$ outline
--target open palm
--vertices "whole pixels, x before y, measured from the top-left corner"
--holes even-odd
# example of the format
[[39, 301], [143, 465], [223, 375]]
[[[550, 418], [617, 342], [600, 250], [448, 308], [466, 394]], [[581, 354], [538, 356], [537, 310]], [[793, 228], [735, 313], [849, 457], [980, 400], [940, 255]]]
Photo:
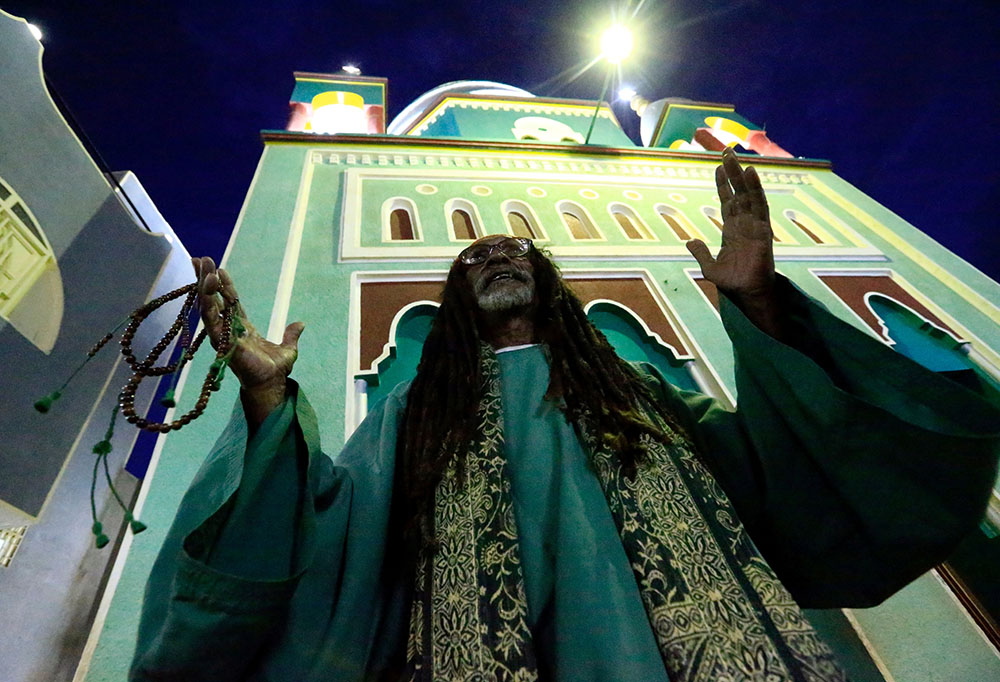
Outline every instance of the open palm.
[[304, 326], [300, 321], [287, 326], [281, 345], [270, 342], [260, 334], [247, 318], [239, 299], [231, 278], [225, 270], [217, 269], [210, 257], [192, 259], [200, 285], [199, 289], [201, 316], [213, 346], [218, 348], [223, 330], [222, 310], [224, 305], [236, 305], [234, 316], [238, 319], [244, 330], [240, 337], [231, 339], [237, 345], [229, 364], [245, 390], [251, 391], [270, 388], [283, 393], [283, 387], [297, 357], [297, 342]]
[[705, 278], [712, 282], [722, 291], [739, 301], [770, 297], [773, 290], [775, 275], [772, 243], [773, 239], [766, 198], [759, 178], [754, 168], [742, 169], [732, 149], [728, 148], [723, 152], [723, 163], [716, 170], [716, 181], [723, 217], [722, 246], [714, 258], [703, 241], [693, 240], [687, 243], [687, 247], [699, 264]]

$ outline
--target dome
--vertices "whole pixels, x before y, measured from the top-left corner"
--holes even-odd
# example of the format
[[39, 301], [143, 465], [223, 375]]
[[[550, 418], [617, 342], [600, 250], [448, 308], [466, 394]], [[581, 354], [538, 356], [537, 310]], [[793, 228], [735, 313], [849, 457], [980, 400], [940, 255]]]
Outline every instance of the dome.
[[468, 81], [457, 81], [443, 84], [421, 95], [401, 111], [392, 121], [387, 128], [386, 133], [393, 135], [401, 135], [424, 115], [442, 96], [460, 94], [485, 95], [512, 95], [520, 97], [535, 97], [532, 93], [516, 87], [497, 82], [480, 80], [470, 80]]

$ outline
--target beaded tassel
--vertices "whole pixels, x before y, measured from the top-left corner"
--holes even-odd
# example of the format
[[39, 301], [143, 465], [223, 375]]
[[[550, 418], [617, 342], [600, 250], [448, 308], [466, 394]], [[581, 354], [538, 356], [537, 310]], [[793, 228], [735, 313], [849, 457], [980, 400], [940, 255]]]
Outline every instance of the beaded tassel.
[[54, 402], [60, 398], [64, 389], [76, 375], [113, 337], [115, 332], [128, 322], [131, 317], [127, 317], [120, 321], [112, 331], [107, 334], [88, 351], [87, 356], [81, 364], [76, 367], [70, 375], [58, 389], [38, 400], [34, 404], [35, 409], [41, 413], [47, 413], [51, 408]]
[[[149, 421], [135, 413], [135, 397], [138, 387], [146, 377], [173, 374], [169, 388], [161, 401], [162, 406], [175, 408], [174, 391], [179, 373], [198, 350], [207, 335], [205, 328], [192, 340], [190, 319], [197, 306], [199, 282], [194, 282], [160, 296], [137, 309], [90, 349], [87, 359], [77, 367], [60, 388], [36, 402], [35, 409], [46, 414], [68, 384], [89, 360], [114, 337], [115, 332], [128, 323], [120, 339], [122, 356], [134, 372], [120, 393], [104, 438], [92, 447], [96, 456], [92, 473], [90, 496], [93, 534], [97, 548], [105, 547], [110, 541], [97, 517], [95, 494], [98, 468], [102, 467], [111, 492], [123, 511], [133, 533], [139, 533], [146, 529], [146, 525], [134, 517], [114, 486], [107, 461], [112, 448], [111, 440], [119, 410], [128, 422], [146, 431], [164, 433], [181, 428], [201, 415], [207, 406], [210, 394], [220, 389], [228, 365], [236, 349], [232, 333], [238, 338], [245, 332], [241, 321], [235, 314], [238, 303], [226, 304], [222, 313], [222, 328], [215, 360], [210, 365], [194, 408], [170, 423]], [[181, 296], [185, 298], [178, 316], [163, 336], [140, 362], [132, 350], [132, 342], [141, 323], [156, 309]], [[174, 363], [156, 366], [156, 362], [178, 334], [181, 353]]]

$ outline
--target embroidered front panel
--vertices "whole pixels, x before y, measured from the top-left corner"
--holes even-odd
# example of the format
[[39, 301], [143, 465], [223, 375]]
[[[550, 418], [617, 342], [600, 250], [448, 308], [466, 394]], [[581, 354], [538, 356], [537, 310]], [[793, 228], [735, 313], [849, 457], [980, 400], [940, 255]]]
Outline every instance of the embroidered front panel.
[[846, 676], [836, 663], [833, 653], [812, 627], [790, 594], [761, 556], [738, 519], [727, 497], [702, 461], [689, 448], [675, 447], [669, 451], [692, 494], [691, 498], [699, 507], [704, 518], [714, 520], [711, 530], [719, 546], [726, 548], [730, 563], [756, 609], [764, 611], [761, 621], [779, 646], [787, 650], [788, 663], [795, 673], [795, 679], [821, 682], [845, 680]]
[[[537, 669], [527, 622], [527, 607], [509, 479], [505, 473], [502, 408], [497, 360], [490, 351], [483, 351], [485, 387], [479, 408], [477, 434], [468, 447], [462, 476], [453, 465], [441, 480], [435, 493], [434, 526], [438, 547], [432, 558], [430, 597], [418, 593], [416, 601], [429, 601], [431, 629], [428, 634], [433, 680], [492, 680], [530, 682], [537, 679]], [[419, 623], [424, 605], [415, 605], [411, 615], [409, 660], [416, 679], [420, 679], [420, 659], [422, 634]], [[418, 570], [417, 586], [425, 579]]]

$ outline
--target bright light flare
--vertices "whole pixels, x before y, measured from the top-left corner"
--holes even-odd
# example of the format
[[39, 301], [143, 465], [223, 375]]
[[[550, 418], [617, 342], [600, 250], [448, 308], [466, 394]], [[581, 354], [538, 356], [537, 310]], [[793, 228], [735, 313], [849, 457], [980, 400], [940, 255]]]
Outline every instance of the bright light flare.
[[605, 30], [601, 37], [601, 50], [602, 56], [610, 62], [616, 64], [621, 62], [631, 54], [633, 47], [633, 37], [631, 31], [621, 24], [615, 24]]
[[618, 93], [618, 97], [620, 100], [629, 101], [637, 94], [636, 90], [630, 86], [624, 85], [619, 89]]
[[356, 76], [361, 74], [360, 68], [352, 64], [346, 64], [342, 67], [342, 71], [350, 75]]
[[42, 32], [38, 26], [32, 23], [27, 23], [28, 30], [35, 39], [41, 42], [43, 36]]

